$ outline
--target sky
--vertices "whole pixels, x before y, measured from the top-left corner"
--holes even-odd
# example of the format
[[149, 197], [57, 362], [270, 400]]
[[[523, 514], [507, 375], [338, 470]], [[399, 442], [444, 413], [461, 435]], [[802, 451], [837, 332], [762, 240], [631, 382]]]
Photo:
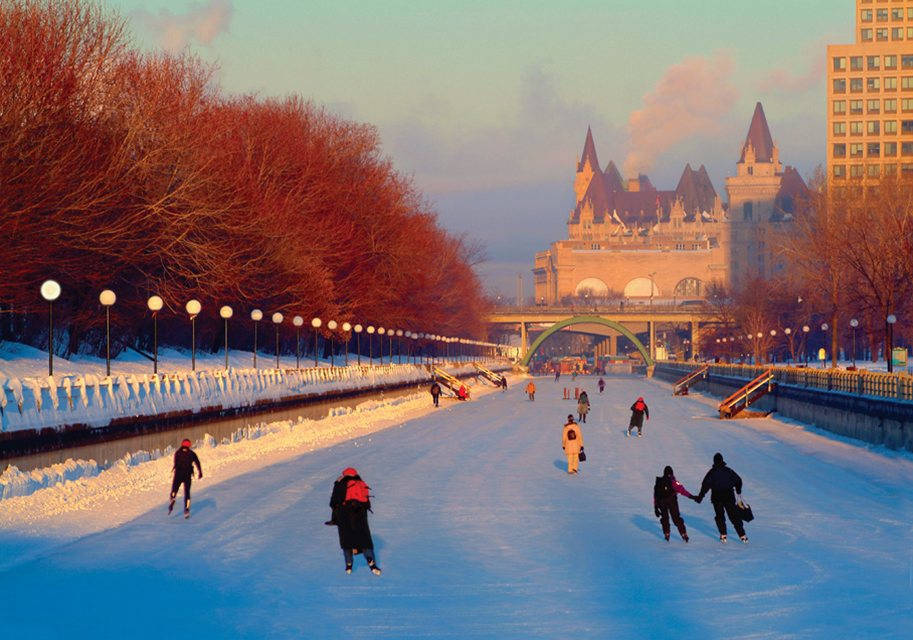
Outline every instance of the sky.
[[515, 296], [520, 273], [530, 294], [533, 255], [566, 236], [566, 219], [575, 202], [571, 184], [588, 125], [592, 127], [601, 165], [613, 159], [625, 176], [646, 172], [658, 188], [674, 188], [685, 164], [706, 165], [718, 193], [725, 199], [725, 177], [733, 173], [756, 101], [762, 101], [781, 159], [808, 177], [825, 159], [825, 45], [853, 41], [854, 0], [704, 0], [695, 3], [678, 0], [564, 0], [559, 1], [407, 0], [99, 0], [127, 17], [138, 44], [148, 48], [187, 49], [218, 66], [218, 80], [227, 92], [279, 96], [298, 93], [342, 116], [377, 126], [386, 152], [436, 207], [442, 227], [484, 243], [487, 261], [478, 268], [489, 291]]

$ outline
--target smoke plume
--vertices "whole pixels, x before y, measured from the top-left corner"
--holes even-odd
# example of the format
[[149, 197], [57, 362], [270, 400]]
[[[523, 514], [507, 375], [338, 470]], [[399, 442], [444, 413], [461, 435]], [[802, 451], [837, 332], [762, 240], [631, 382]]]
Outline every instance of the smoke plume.
[[720, 120], [733, 108], [738, 93], [732, 81], [734, 63], [730, 54], [718, 53], [711, 57], [691, 57], [667, 69], [654, 90], [644, 97], [644, 106], [630, 115], [628, 126], [630, 150], [624, 162], [624, 174], [631, 177], [650, 170], [659, 156], [665, 151], [684, 139], [717, 131]]

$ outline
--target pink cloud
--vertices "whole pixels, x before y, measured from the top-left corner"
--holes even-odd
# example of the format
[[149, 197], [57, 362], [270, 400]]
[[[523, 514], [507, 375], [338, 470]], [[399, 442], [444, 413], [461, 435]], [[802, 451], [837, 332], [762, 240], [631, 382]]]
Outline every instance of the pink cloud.
[[157, 13], [144, 10], [134, 12], [135, 19], [157, 37], [158, 42], [162, 47], [174, 51], [181, 50], [193, 41], [206, 45], [211, 44], [216, 37], [227, 30], [233, 13], [233, 6], [231, 0], [211, 0], [206, 4], [192, 4], [184, 13], [174, 13], [164, 8]]
[[798, 75], [787, 69], [774, 69], [767, 73], [760, 81], [759, 88], [762, 93], [775, 93], [795, 95], [802, 94], [811, 90], [817, 86], [825, 76], [825, 57], [820, 55], [814, 57], [811, 66], [805, 73]]
[[690, 57], [668, 68], [653, 90], [643, 97], [643, 108], [633, 111], [628, 121], [629, 151], [624, 163], [624, 175], [631, 176], [650, 170], [662, 153], [685, 139], [719, 131], [721, 121], [734, 107], [738, 94], [733, 82], [734, 62], [731, 54], [720, 52], [711, 57]]

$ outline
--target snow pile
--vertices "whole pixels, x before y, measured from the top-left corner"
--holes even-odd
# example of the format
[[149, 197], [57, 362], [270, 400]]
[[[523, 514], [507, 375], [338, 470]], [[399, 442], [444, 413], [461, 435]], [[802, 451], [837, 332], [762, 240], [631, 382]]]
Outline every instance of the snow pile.
[[69, 459], [64, 462], [40, 469], [36, 469], [28, 472], [23, 472], [14, 466], [9, 466], [0, 476], [0, 500], [21, 496], [27, 496], [41, 489], [69, 481], [97, 476], [100, 471], [98, 464], [93, 460], [77, 460]]
[[[333, 393], [369, 390], [392, 385], [418, 383], [428, 380], [431, 374], [426, 365], [399, 364], [297, 369], [218, 369], [154, 375], [134, 373], [105, 377], [92, 374], [81, 374], [70, 376], [6, 378], [0, 373], [0, 432], [72, 425], [103, 426], [115, 419], [169, 414], [176, 412], [214, 410], [327, 395]], [[454, 376], [475, 372], [472, 363], [445, 367]], [[487, 363], [490, 368], [506, 369], [505, 362]]]

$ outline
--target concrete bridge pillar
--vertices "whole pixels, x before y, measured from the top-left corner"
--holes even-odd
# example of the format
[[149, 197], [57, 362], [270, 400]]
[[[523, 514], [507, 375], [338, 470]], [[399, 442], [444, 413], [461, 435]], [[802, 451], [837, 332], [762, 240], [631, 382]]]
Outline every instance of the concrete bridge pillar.
[[692, 320], [690, 328], [690, 338], [692, 359], [696, 358], [698, 354], [700, 341], [700, 330], [698, 321]]
[[525, 322], [521, 320], [520, 323], [521, 345], [521, 354], [527, 354], [529, 347], [528, 334]]
[[655, 342], [655, 321], [652, 320], [648, 322], [649, 334], [649, 342], [648, 351], [651, 359], [655, 359], [656, 355]]

